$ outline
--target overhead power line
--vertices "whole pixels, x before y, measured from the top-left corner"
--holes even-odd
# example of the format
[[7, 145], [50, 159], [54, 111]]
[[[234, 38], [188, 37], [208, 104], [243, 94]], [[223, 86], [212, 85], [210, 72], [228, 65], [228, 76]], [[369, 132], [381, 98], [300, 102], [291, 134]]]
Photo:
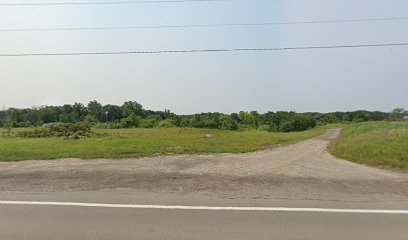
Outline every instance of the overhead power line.
[[144, 54], [159, 54], [182, 53], [204, 53], [227, 52], [240, 52], [259, 51], [278, 51], [301, 50], [307, 50], [330, 49], [360, 48], [387, 47], [408, 46], [408, 42], [404, 42], [402, 43], [394, 43], [372, 44], [341, 45], [312, 46], [290, 47], [263, 48], [242, 48], [220, 49], [204, 49], [182, 50], [166, 50], [144, 51], [116, 51], [94, 52], [67, 52], [53, 53], [49, 52], [45, 53], [10, 53], [0, 54], [0, 57], [23, 57], [46, 56], [72, 56], [95, 55], [121, 55]]
[[171, 3], [178, 3], [199, 2], [221, 2], [236, 1], [240, 1], [238, 0], [137, 0], [135, 1], [114, 1], [84, 2], [38, 2], [16, 3], [0, 3], [0, 6], [42, 6], [63, 5], [114, 5], [135, 4], [150, 4]]
[[78, 27], [56, 28], [22, 28], [0, 29], [0, 32], [16, 32], [39, 31], [70, 31], [93, 30], [124, 30], [147, 29], [158, 29], [181, 28], [202, 28], [225, 27], [241, 27], [262, 26], [285, 25], [319, 24], [342, 23], [364, 22], [383, 21], [387, 21], [408, 20], [408, 16], [404, 16], [402, 17], [380, 18], [372, 18], [350, 19], [330, 20], [308, 21], [277, 22], [250, 23], [236, 23], [214, 24], [199, 24], [177, 25], [169, 25], [147, 26], [129, 26], [107, 27]]

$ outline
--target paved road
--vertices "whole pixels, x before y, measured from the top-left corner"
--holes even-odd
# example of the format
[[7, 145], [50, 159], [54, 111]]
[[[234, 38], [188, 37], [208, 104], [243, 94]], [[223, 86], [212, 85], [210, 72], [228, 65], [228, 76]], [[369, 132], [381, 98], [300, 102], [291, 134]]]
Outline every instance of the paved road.
[[[0, 204], [0, 239], [7, 240], [39, 239], [44, 240], [75, 239], [150, 239], [234, 239], [311, 239], [315, 240], [324, 239], [408, 239], [408, 214], [343, 213], [329, 212], [310, 212], [298, 211], [290, 212], [268, 211], [201, 210], [147, 209], [65, 206], [7, 205]], [[186, 195], [180, 196], [151, 193], [138, 194], [132, 193], [67, 193], [3, 193], [3, 199], [12, 199], [44, 201], [54, 200], [59, 202], [72, 201], [91, 202], [95, 200], [107, 203], [119, 202], [126, 203], [153, 204], [178, 204], [198, 206], [206, 205], [215, 206], [285, 206], [293, 208], [302, 207], [320, 207], [326, 209], [333, 207], [343, 209], [354, 209], [362, 207], [372, 209], [407, 209], [408, 201], [368, 202], [334, 202], [310, 200], [230, 199], [213, 198], [209, 196], [193, 195]]]
[[315, 240], [324, 239], [372, 239], [408, 239], [408, 215], [354, 214], [325, 213], [271, 212], [253, 212], [168, 210], [120, 209], [61, 207], [0, 206], [0, 236], [2, 240], [39, 239], [43, 240], [74, 239], [133, 239], [207, 239], [237, 240], [242, 239], [311, 239]]
[[[408, 178], [406, 174], [372, 168], [337, 159], [329, 155], [325, 149], [330, 140], [338, 135], [338, 130], [331, 130], [325, 136], [278, 149], [253, 153], [192, 156], [175, 156], [119, 160], [88, 160], [68, 159], [52, 161], [32, 161], [0, 163], [0, 201], [22, 201], [127, 204], [168, 206], [172, 205], [222, 207], [286, 207], [295, 211], [243, 211], [203, 209], [199, 210], [153, 209], [36, 205], [18, 205], [0, 204], [0, 239], [39, 239], [44, 240], [57, 239], [408, 239], [408, 214], [352, 212], [338, 214], [337, 209], [388, 210], [408, 210]], [[299, 208], [325, 208], [329, 212], [296, 211]]]

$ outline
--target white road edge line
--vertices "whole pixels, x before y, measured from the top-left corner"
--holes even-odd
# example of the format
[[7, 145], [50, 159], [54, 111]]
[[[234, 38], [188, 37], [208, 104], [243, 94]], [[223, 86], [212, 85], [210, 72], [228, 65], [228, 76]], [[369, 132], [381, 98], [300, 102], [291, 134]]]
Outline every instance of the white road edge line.
[[320, 208], [300, 208], [278, 207], [223, 207], [201, 206], [181, 206], [159, 205], [148, 205], [126, 204], [115, 204], [93, 203], [67, 202], [54, 202], [32, 201], [0, 201], [0, 205], [30, 205], [53, 206], [61, 206], [84, 207], [111, 208], [122, 208], [145, 209], [158, 209], [181, 210], [196, 210], [229, 211], [258, 211], [281, 212], [307, 212], [330, 213], [350, 213], [373, 214], [408, 214], [408, 210], [394, 210], [372, 209], [342, 209]]

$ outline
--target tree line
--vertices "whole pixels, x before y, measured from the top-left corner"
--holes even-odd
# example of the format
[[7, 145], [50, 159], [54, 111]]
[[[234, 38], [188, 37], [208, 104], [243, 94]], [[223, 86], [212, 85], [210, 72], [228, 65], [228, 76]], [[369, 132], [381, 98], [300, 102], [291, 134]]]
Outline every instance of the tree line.
[[238, 113], [227, 114], [215, 112], [213, 113], [201, 113], [190, 115], [177, 115], [169, 110], [159, 111], [148, 110], [144, 109], [142, 105], [134, 101], [128, 101], [119, 106], [110, 104], [104, 105], [96, 101], [91, 101], [86, 106], [82, 103], [66, 104], [62, 106], [45, 106], [33, 108], [20, 109], [16, 108], [10, 108], [6, 110], [0, 111], [0, 127], [7, 127], [12, 128], [41, 126], [45, 124], [58, 123], [76, 123], [83, 122], [98, 128], [137, 128], [176, 127], [207, 128], [213, 129], [236, 130], [246, 130], [257, 129], [275, 132], [281, 132], [302, 131], [316, 126], [330, 123], [349, 122], [377, 121], [392, 120], [400, 120], [408, 116], [408, 112], [401, 108], [394, 109], [392, 112], [370, 111], [364, 111], [321, 113], [314, 112], [306, 113], [301, 113], [281, 111], [263, 113], [242, 111]]

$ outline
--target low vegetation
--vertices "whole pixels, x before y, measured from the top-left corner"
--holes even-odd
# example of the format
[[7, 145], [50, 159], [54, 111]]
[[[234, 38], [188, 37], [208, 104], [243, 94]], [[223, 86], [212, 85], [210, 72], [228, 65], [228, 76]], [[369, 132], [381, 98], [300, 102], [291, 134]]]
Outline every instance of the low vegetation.
[[326, 128], [324, 127], [319, 127], [302, 132], [282, 133], [272, 133], [264, 131], [241, 131], [243, 132], [225, 130], [181, 128], [127, 129], [98, 129], [94, 130], [95, 136], [87, 138], [81, 138], [77, 140], [65, 140], [61, 137], [33, 138], [18, 137], [20, 133], [28, 130], [26, 129], [0, 129], [0, 160], [4, 161], [13, 160], [44, 159], [73, 158], [116, 158], [139, 157], [158, 155], [174, 154], [233, 153], [248, 152], [276, 147], [281, 145], [285, 145], [308, 139], [323, 134]]
[[13, 135], [10, 131], [9, 135], [12, 136], [14, 135], [18, 137], [29, 138], [54, 137], [62, 137], [60, 136], [67, 137], [64, 139], [77, 139], [91, 136], [92, 130], [91, 132], [91, 127], [89, 124], [82, 122], [78, 123], [55, 123], [42, 126], [44, 127], [18, 131]]
[[333, 141], [329, 147], [329, 151], [336, 156], [340, 158], [350, 160], [358, 163], [379, 166], [387, 166], [395, 168], [408, 168], [408, 121], [402, 121], [400, 122], [376, 122], [352, 124], [344, 125], [340, 137]]

